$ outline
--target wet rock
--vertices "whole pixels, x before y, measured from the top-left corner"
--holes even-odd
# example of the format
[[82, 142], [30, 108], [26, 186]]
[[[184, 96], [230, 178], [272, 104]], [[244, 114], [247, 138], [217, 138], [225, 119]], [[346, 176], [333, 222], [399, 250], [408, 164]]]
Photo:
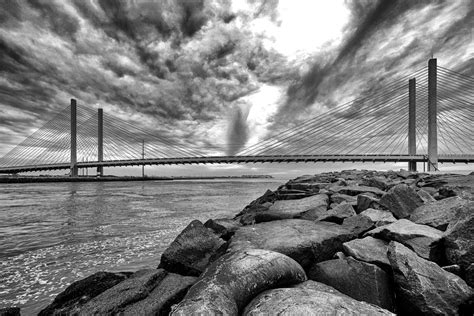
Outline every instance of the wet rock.
[[417, 253], [420, 257], [437, 262], [442, 262], [444, 257], [439, 243], [444, 233], [430, 226], [417, 224], [405, 219], [400, 219], [394, 223], [376, 228], [366, 233], [365, 236], [370, 236], [388, 241], [397, 241], [407, 246]]
[[19, 316], [21, 315], [20, 308], [18, 307], [6, 307], [4, 308], [0, 308], [0, 316]]
[[361, 236], [361, 235], [375, 227], [375, 223], [368, 217], [358, 214], [358, 215], [346, 218], [343, 222], [342, 227], [348, 231], [355, 237]]
[[357, 213], [360, 213], [370, 208], [380, 208], [380, 203], [379, 205], [380, 200], [368, 194], [359, 194], [357, 197]]
[[193, 314], [214, 315], [238, 315], [252, 298], [260, 292], [276, 287], [290, 285], [302, 282], [306, 280], [305, 272], [299, 264], [292, 259], [279, 253], [258, 249], [250, 249], [248, 250], [226, 254], [210, 265], [189, 290], [184, 299], [177, 305], [173, 306], [171, 315], [189, 315]]
[[387, 257], [388, 246], [389, 242], [368, 236], [362, 239], [356, 239], [343, 243], [344, 253], [357, 259], [366, 262], [376, 264], [383, 267], [389, 267], [390, 265], [389, 261]]
[[184, 297], [190, 287], [196, 282], [197, 278], [188, 276], [182, 276], [178, 274], [170, 273], [166, 273], [166, 275], [154, 289], [143, 299], [135, 303], [129, 305], [122, 309], [119, 314], [123, 316], [130, 315], [130, 316], [139, 315], [168, 315], [171, 310], [171, 306], [180, 302]]
[[423, 202], [414, 189], [410, 187], [405, 184], [400, 184], [390, 189], [386, 194], [384, 194], [380, 200], [380, 204], [386, 208], [394, 214], [396, 218], [405, 218], [409, 216], [415, 209], [423, 204]]
[[386, 193], [385, 192], [377, 188], [366, 186], [357, 186], [354, 185], [350, 186], [334, 186], [330, 188], [332, 192], [339, 193], [354, 196], [365, 193], [372, 193], [376, 195], [377, 196], [381, 196]]
[[336, 252], [342, 250], [342, 243], [353, 238], [353, 234], [349, 231], [340, 225], [328, 222], [316, 222], [298, 219], [290, 219], [263, 223], [250, 226], [245, 226], [237, 231], [230, 241], [228, 252], [239, 251], [246, 249], [265, 249], [278, 252], [287, 255], [295, 260], [304, 267], [313, 263], [331, 259]]
[[228, 219], [222, 218], [224, 219], [210, 219], [204, 223], [204, 227], [211, 229], [217, 235], [221, 238], [225, 240], [229, 240], [230, 238], [241, 225], [238, 221], [232, 219]]
[[167, 273], [163, 270], [150, 269], [138, 271], [129, 278], [113, 287], [103, 292], [86, 303], [80, 310], [79, 315], [108, 315], [118, 313], [123, 308], [128, 305], [144, 299], [163, 279]]
[[470, 264], [474, 262], [474, 202], [470, 202], [457, 209], [457, 213], [456, 217], [459, 218], [454, 222], [450, 223], [444, 235], [444, 243], [447, 260], [451, 264], [459, 264], [462, 269], [466, 269]]
[[356, 215], [354, 208], [350, 204], [346, 203], [341, 203], [330, 209], [325, 212], [317, 217], [317, 220], [322, 221], [327, 221], [336, 223], [341, 224], [345, 218], [351, 217]]
[[306, 281], [295, 286], [286, 288], [279, 288], [263, 292], [253, 299], [245, 308], [243, 315], [344, 315], [395, 315], [390, 312], [379, 307], [364, 302], [358, 301], [338, 291], [331, 287], [321, 283], [313, 281]]
[[457, 208], [464, 206], [468, 201], [461, 198], [455, 196], [441, 200], [429, 203], [416, 208], [410, 216], [410, 220], [416, 223], [421, 224], [428, 225], [437, 229], [445, 231], [448, 225], [448, 224], [456, 219]]
[[356, 260], [350, 257], [343, 259], [337, 259], [321, 262], [316, 264], [311, 267], [308, 273], [308, 278], [328, 285], [349, 296], [360, 301], [364, 301], [381, 307], [393, 311], [394, 305], [394, 298], [391, 289], [391, 285], [389, 275], [376, 265]]
[[51, 304], [38, 313], [39, 316], [48, 315], [68, 315], [77, 313], [81, 306], [103, 292], [125, 280], [132, 273], [122, 273], [98, 272], [84, 279], [74, 282], [63, 291], [57, 295]]
[[369, 208], [359, 214], [359, 215], [367, 217], [374, 223], [376, 227], [382, 226], [385, 225], [390, 224], [397, 221], [397, 220], [393, 215], [391, 212], [377, 209]]
[[459, 277], [440, 268], [437, 264], [421, 258], [412, 251], [400, 243], [395, 242], [391, 242], [389, 246], [388, 257], [393, 270], [397, 296], [399, 300], [398, 308], [402, 314], [409, 315], [456, 315], [461, 314], [466, 311], [459, 311], [473, 294], [472, 289]]
[[158, 268], [162, 268], [168, 271], [184, 275], [197, 276], [201, 273], [209, 263], [211, 257], [216, 254], [219, 248], [226, 243], [203, 225], [200, 221], [194, 220], [183, 230], [163, 253], [161, 257], [161, 261]]
[[355, 207], [357, 204], [357, 197], [355, 196], [345, 195], [347, 194], [334, 193], [336, 194], [332, 194], [330, 198], [331, 203], [335, 203], [337, 204], [344, 203], [344, 202], [349, 204]]

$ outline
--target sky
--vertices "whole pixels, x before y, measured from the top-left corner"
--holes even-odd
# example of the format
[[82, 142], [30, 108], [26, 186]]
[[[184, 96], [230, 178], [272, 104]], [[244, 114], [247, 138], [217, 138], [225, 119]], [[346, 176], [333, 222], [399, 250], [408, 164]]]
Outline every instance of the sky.
[[[123, 120], [157, 132], [171, 142], [191, 144], [204, 153], [215, 155], [234, 154], [272, 135], [341, 104], [378, 89], [392, 80], [408, 75], [426, 65], [429, 57], [436, 56], [440, 65], [474, 78], [474, 3], [469, 0], [365, 0], [358, 1], [288, 0], [141, 0], [28, 0], [20, 1], [0, 0], [0, 157], [42, 126], [74, 98], [81, 104], [95, 110], [100, 107]], [[233, 165], [190, 167], [147, 168], [153, 174], [186, 174], [311, 173], [315, 170], [333, 168], [325, 165], [296, 164], [291, 166], [265, 165]], [[369, 165], [352, 165], [348, 168], [401, 168], [401, 164]], [[118, 173], [136, 172], [123, 170]]]

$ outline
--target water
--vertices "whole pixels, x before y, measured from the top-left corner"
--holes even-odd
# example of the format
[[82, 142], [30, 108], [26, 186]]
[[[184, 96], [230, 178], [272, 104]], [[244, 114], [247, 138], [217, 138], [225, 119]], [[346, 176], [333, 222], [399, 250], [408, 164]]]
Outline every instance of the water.
[[23, 315], [36, 314], [69, 284], [98, 271], [130, 271], [157, 266], [162, 252], [184, 227], [193, 219], [204, 221], [210, 218], [232, 217], [251, 201], [264, 193], [268, 189], [275, 189], [282, 183], [271, 179], [256, 180], [214, 181], [173, 181], [72, 183], [0, 184], [0, 307], [21, 306]]

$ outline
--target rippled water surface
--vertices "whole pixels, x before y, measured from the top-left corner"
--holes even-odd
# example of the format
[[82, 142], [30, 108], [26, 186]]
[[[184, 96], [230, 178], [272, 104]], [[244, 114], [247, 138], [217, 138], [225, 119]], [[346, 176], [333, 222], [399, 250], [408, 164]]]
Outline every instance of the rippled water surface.
[[271, 179], [259, 180], [211, 181], [169, 181], [19, 184], [0, 184], [0, 307], [11, 306], [21, 306], [23, 315], [35, 314], [51, 301], [53, 297], [71, 283], [99, 270], [118, 271], [130, 271], [158, 265], [161, 253], [184, 227], [193, 219], [204, 221], [210, 218], [232, 217], [251, 201], [264, 193], [268, 189], [275, 189], [282, 183]]

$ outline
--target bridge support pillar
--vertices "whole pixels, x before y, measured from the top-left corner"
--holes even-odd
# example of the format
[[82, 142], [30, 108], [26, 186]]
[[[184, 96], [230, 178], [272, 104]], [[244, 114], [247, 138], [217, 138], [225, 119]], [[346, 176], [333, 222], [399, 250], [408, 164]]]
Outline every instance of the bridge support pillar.
[[438, 170], [438, 158], [437, 135], [437, 59], [430, 59], [428, 65], [428, 171], [434, 171]]
[[[98, 111], [98, 162], [102, 162], [103, 160], [103, 109], [99, 108]], [[97, 176], [101, 177], [102, 175], [103, 177], [103, 166], [99, 166], [98, 168], [97, 166]]]
[[[416, 79], [414, 78], [409, 80], [409, 100], [408, 119], [409, 117], [408, 124], [408, 155], [416, 155]], [[416, 171], [417, 167], [416, 165], [416, 161], [408, 161], [408, 171]]]
[[70, 147], [71, 151], [70, 156], [70, 177], [74, 177], [78, 176], [77, 159], [77, 107], [75, 99], [70, 99], [70, 130], [71, 138]]

